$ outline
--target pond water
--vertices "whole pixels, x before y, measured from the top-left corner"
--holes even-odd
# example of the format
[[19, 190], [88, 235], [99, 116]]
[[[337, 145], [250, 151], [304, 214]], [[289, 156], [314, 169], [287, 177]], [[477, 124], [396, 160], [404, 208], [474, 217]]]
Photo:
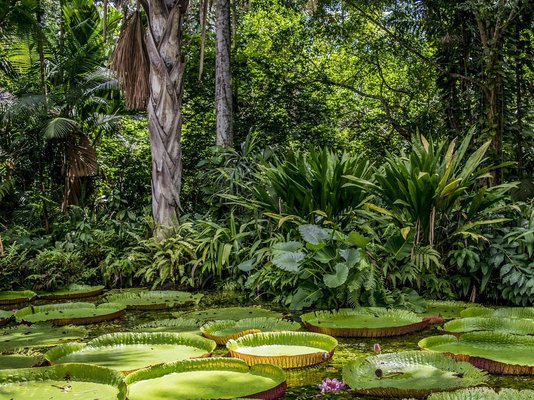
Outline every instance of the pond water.
[[[343, 365], [348, 361], [355, 358], [374, 355], [373, 347], [375, 343], [379, 343], [383, 353], [417, 349], [417, 344], [420, 339], [437, 334], [436, 327], [429, 327], [423, 331], [407, 335], [389, 338], [359, 339], [361, 338], [350, 339], [338, 338], [339, 344], [333, 358], [326, 363], [312, 367], [290, 370], [286, 370], [288, 389], [283, 399], [310, 399], [314, 398], [337, 399], [377, 399], [370, 397], [357, 396], [347, 391], [321, 393], [318, 386], [324, 378], [336, 378], [341, 380], [341, 373]], [[115, 321], [87, 326], [91, 338], [107, 333], [127, 331], [142, 323], [160, 319], [172, 318], [171, 312], [163, 311], [128, 311], [124, 317]], [[244, 306], [250, 304], [241, 304], [240, 299], [237, 295], [230, 293], [214, 293], [205, 295], [198, 307], [191, 307], [182, 310], [200, 310], [211, 307], [232, 306]], [[534, 377], [524, 376], [492, 376], [488, 385], [495, 388], [502, 387], [520, 389], [534, 389]], [[47, 350], [38, 348], [24, 351], [26, 355], [37, 355]], [[226, 348], [218, 346], [213, 356], [227, 356]], [[266, 303], [254, 304], [280, 311]], [[292, 318], [298, 320], [298, 315], [288, 315]], [[44, 302], [36, 302], [33, 304], [44, 304]], [[91, 299], [95, 302], [99, 299]]]

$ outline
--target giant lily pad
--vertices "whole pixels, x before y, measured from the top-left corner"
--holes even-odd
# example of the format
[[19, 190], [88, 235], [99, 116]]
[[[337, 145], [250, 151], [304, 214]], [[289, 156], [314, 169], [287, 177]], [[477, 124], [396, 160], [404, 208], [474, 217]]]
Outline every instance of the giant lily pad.
[[281, 397], [286, 390], [285, 374], [280, 368], [273, 365], [255, 365], [249, 368], [246, 363], [240, 360], [227, 358], [189, 360], [147, 368], [133, 373], [126, 378], [129, 389], [129, 400], [137, 400], [216, 399], [253, 398], [268, 399], [275, 399]]
[[307, 313], [301, 316], [303, 323], [308, 330], [334, 336], [349, 337], [379, 337], [400, 335], [417, 331], [423, 330], [430, 322], [412, 312], [405, 310], [378, 308], [371, 307], [367, 308], [363, 307], [355, 309], [343, 309], [335, 311], [319, 311]]
[[203, 322], [195, 319], [175, 318], [177, 319], [167, 319], [157, 320], [142, 324], [137, 326], [132, 330], [139, 332], [183, 332], [196, 333], [201, 334], [200, 327]]
[[461, 318], [474, 317], [480, 317], [487, 318], [491, 317], [496, 318], [517, 318], [534, 319], [534, 307], [507, 307], [495, 309], [483, 307], [471, 307], [461, 312]]
[[229, 320], [213, 321], [208, 323], [200, 328], [204, 336], [215, 341], [218, 344], [225, 345], [229, 339], [236, 339], [247, 334], [251, 333], [275, 331], [292, 331], [297, 330], [301, 327], [299, 323], [282, 320], [277, 318], [265, 317], [260, 317], [256, 318], [248, 318], [237, 321]]
[[25, 290], [27, 291], [8, 291], [0, 292], [0, 305], [10, 305], [23, 303], [31, 301], [37, 294], [32, 291]]
[[173, 316], [178, 317], [194, 318], [207, 321], [208, 320], [237, 320], [258, 317], [265, 317], [282, 318], [283, 314], [273, 311], [258, 307], [228, 307], [226, 308], [215, 308], [198, 311], [182, 313], [173, 313]]
[[343, 379], [356, 393], [380, 397], [424, 397], [434, 392], [443, 391], [449, 391], [481, 384], [486, 380], [486, 374], [466, 362], [457, 362], [446, 356], [438, 353], [431, 353], [416, 351], [382, 354], [366, 358], [362, 358], [351, 361], [343, 367]]
[[59, 346], [50, 350], [45, 354], [45, 358], [52, 363], [83, 363], [99, 365], [121, 371], [127, 372], [157, 364], [177, 361], [190, 358], [209, 357], [216, 346], [215, 342], [201, 337], [197, 335], [165, 332], [157, 332], [153, 333], [116, 333], [104, 335], [92, 340], [86, 344], [72, 343]]
[[98, 296], [105, 290], [105, 286], [94, 286], [75, 284], [71, 284], [71, 285], [53, 292], [47, 293], [41, 293], [38, 295], [39, 299], [52, 300], [56, 300], [75, 299]]
[[470, 307], [477, 306], [472, 303], [468, 303], [460, 301], [450, 301], [430, 300], [426, 300], [427, 310], [421, 315], [425, 316], [429, 316], [438, 315], [445, 319], [459, 318], [462, 311]]
[[488, 318], [478, 317], [473, 317], [471, 318], [464, 318], [450, 321], [444, 324], [442, 332], [456, 335], [467, 332], [482, 331], [488, 331], [499, 332], [522, 335], [534, 335], [534, 319], [502, 318], [492, 317]]
[[32, 400], [39, 399], [54, 400], [58, 399], [95, 400], [125, 400], [127, 388], [121, 376], [116, 372], [102, 367], [73, 364], [66, 364], [49, 367], [0, 371], [0, 400]]
[[30, 306], [17, 311], [15, 314], [18, 322], [26, 323], [49, 322], [59, 326], [71, 324], [78, 325], [83, 325], [113, 320], [124, 315], [124, 306], [105, 303], [98, 306], [92, 303], [80, 303], [72, 303], [52, 304], [40, 306]]
[[489, 388], [472, 388], [455, 391], [456, 392], [445, 392], [432, 394], [427, 400], [530, 400], [534, 399], [534, 390], [528, 390], [502, 389], [497, 392]]
[[472, 332], [463, 334], [458, 338], [452, 335], [444, 335], [425, 338], [419, 341], [419, 347], [423, 349], [450, 354], [457, 360], [468, 361], [472, 364], [491, 373], [498, 374], [529, 375], [534, 374], [534, 337], [514, 335], [494, 332]]
[[0, 355], [0, 370], [9, 369], [23, 368], [27, 368], [32, 367], [43, 361], [42, 357], [36, 356], [29, 356], [14, 354], [10, 355]]
[[160, 310], [173, 308], [179, 306], [194, 304], [198, 304], [203, 295], [199, 293], [195, 294], [181, 291], [129, 291], [127, 292], [111, 294], [105, 297], [107, 302], [120, 304], [131, 310]]
[[0, 326], [6, 325], [10, 320], [13, 316], [13, 313], [11, 312], [0, 310]]
[[67, 341], [78, 340], [82, 339], [87, 335], [87, 331], [82, 327], [74, 327], [66, 326], [58, 328], [48, 325], [34, 325], [32, 326], [19, 326], [0, 331], [0, 352], [10, 352], [21, 348], [50, 347]]
[[265, 332], [245, 335], [235, 340], [229, 340], [226, 346], [231, 356], [242, 359], [250, 365], [267, 363], [281, 366], [283, 368], [295, 368], [308, 366], [320, 363], [331, 358], [333, 355], [338, 343], [336, 339], [330, 336], [316, 333], [304, 332]]

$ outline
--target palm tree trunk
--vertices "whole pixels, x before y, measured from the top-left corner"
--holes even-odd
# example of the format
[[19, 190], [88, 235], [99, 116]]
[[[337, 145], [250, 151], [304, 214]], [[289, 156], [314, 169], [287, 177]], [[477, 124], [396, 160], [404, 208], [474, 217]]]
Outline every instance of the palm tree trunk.
[[226, 147], [231, 147], [233, 143], [232, 97], [230, 59], [230, 38], [230, 0], [217, 0], [216, 11], [216, 118], [217, 144]]
[[183, 89], [183, 77], [185, 66], [185, 62], [181, 53], [183, 20], [188, 7], [188, 0], [150, 0], [144, 4], [148, 17], [149, 28], [146, 35], [147, 47], [150, 63], [148, 114], [152, 161], [152, 208], [154, 221], [159, 227], [156, 232], [157, 237], [162, 238], [169, 232], [172, 227], [178, 225], [180, 203], [179, 198], [182, 178], [181, 143], [182, 114], [181, 109]]

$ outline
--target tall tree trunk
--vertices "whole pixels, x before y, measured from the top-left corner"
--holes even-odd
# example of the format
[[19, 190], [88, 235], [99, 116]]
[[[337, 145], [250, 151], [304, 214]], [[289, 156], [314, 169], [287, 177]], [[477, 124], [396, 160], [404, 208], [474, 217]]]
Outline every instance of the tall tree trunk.
[[181, 110], [183, 90], [183, 77], [185, 66], [185, 61], [181, 52], [183, 20], [188, 7], [188, 0], [150, 0], [143, 3], [148, 16], [147, 47], [150, 63], [148, 112], [152, 162], [152, 208], [154, 221], [158, 226], [155, 236], [162, 238], [167, 235], [173, 226], [177, 226], [179, 221], [180, 195], [182, 172], [182, 155], [181, 142], [182, 115]]
[[230, 0], [217, 0], [216, 11], [216, 110], [216, 120], [217, 144], [225, 147], [229, 147], [233, 146], [233, 126], [232, 103], [231, 75], [230, 60], [231, 45], [230, 41], [231, 37], [230, 32]]

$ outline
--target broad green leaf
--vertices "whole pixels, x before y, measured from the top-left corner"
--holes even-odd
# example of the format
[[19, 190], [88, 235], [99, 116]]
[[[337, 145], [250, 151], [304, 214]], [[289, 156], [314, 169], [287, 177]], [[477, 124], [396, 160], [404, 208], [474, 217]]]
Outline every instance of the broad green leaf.
[[305, 256], [302, 252], [284, 252], [283, 253], [279, 253], [274, 256], [272, 260], [272, 263], [279, 268], [286, 271], [293, 272], [298, 272], [300, 264], [304, 260]]
[[352, 244], [361, 248], [365, 248], [368, 243], [369, 243], [370, 239], [364, 236], [357, 232], [353, 231], [349, 233], [348, 238], [348, 242]]
[[331, 288], [335, 288], [343, 285], [346, 281], [349, 273], [349, 269], [345, 263], [338, 263], [335, 267], [335, 274], [328, 274], [323, 276], [323, 281], [326, 286]]
[[328, 240], [331, 236], [331, 231], [320, 227], [316, 225], [309, 224], [299, 225], [299, 231], [303, 239], [308, 243], [314, 244], [318, 244], [325, 240]]

